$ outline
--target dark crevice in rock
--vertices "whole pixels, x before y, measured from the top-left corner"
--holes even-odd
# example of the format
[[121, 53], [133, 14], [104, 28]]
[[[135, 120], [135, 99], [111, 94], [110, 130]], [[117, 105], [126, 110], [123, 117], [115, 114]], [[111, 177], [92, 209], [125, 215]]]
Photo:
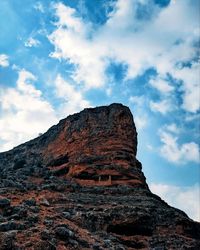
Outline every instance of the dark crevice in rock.
[[56, 170], [51, 171], [52, 174], [56, 176], [61, 176], [67, 174], [68, 174], [69, 170], [69, 168], [65, 166], [62, 167], [58, 169], [54, 169]]
[[146, 225], [141, 223], [142, 222], [139, 222], [135, 223], [129, 223], [121, 224], [109, 225], [107, 229], [108, 234], [109, 233], [112, 233], [120, 235], [130, 236], [139, 235], [148, 236], [152, 236], [153, 232], [152, 228]]
[[108, 181], [110, 179], [111, 181], [112, 176], [110, 175], [100, 175], [99, 177], [99, 181]]
[[92, 174], [85, 171], [82, 172], [77, 174], [73, 176], [74, 178], [82, 180], [93, 180], [97, 181], [98, 180], [98, 176], [96, 174]]
[[132, 248], [137, 249], [146, 249], [146, 245], [142, 242], [140, 242], [132, 240], [120, 240], [120, 243], [132, 249]]
[[14, 164], [13, 169], [16, 170], [22, 168], [23, 168], [26, 163], [27, 162], [23, 159], [19, 160], [16, 160]]
[[152, 217], [148, 216], [149, 215], [144, 215], [144, 216], [137, 218], [137, 220], [127, 222], [117, 223], [110, 224], [107, 228], [107, 232], [112, 233], [114, 233], [120, 235], [132, 236], [137, 235], [148, 236], [152, 236], [153, 234], [154, 229]]
[[62, 155], [58, 157], [57, 158], [50, 161], [47, 165], [48, 166], [59, 166], [69, 162], [69, 158], [68, 155]]

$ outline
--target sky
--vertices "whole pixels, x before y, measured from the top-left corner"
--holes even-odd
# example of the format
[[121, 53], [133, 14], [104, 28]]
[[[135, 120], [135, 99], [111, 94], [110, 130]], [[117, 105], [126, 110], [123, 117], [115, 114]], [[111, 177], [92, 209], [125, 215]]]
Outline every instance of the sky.
[[133, 114], [138, 133], [138, 147], [137, 158], [143, 163], [143, 170], [150, 188], [155, 193], [159, 195], [171, 205], [183, 210], [192, 218], [200, 221], [200, 176], [199, 161], [200, 109], [200, 61], [199, 57], [200, 31], [200, 1], [196, 0], [77, 0], [47, 0], [43, 1], [27, 0], [0, 0], [0, 152], [8, 150], [43, 133], [62, 118], [86, 108], [109, 104], [115, 102], [129, 106]]

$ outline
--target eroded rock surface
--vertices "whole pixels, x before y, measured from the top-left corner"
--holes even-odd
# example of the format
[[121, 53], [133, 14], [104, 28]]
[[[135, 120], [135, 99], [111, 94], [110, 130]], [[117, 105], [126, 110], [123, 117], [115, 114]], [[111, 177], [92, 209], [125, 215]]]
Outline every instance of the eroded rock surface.
[[108, 106], [85, 110], [60, 121], [58, 125], [54, 126], [41, 136], [17, 147], [12, 150], [0, 154], [0, 249], [95, 249], [154, 249], [158, 250], [171, 249], [200, 249], [200, 224], [191, 220], [184, 212], [169, 206], [157, 196], [151, 193], [144, 177], [141, 164], [136, 158], [137, 146], [137, 134], [132, 115], [128, 108], [120, 104], [113, 104]]

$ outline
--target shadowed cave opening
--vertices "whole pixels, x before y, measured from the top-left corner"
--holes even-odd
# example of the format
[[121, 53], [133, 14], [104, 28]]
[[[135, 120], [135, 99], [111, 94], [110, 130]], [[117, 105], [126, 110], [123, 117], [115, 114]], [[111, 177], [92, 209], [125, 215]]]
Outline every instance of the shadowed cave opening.
[[61, 165], [69, 162], [69, 158], [68, 155], [62, 155], [57, 158], [52, 160], [48, 163], [48, 166], [60, 166]]
[[56, 176], [61, 176], [67, 174], [69, 172], [69, 168], [65, 167], [63, 167], [52, 171], [52, 174]]
[[92, 173], [89, 173], [84, 171], [80, 173], [75, 175], [74, 178], [80, 179], [83, 180], [92, 180], [101, 182], [102, 181], [120, 180], [121, 178], [121, 176], [115, 176], [106, 174], [104, 175], [99, 175], [95, 173], [96, 174]]
[[72, 177], [82, 180], [93, 180], [98, 181], [98, 176], [96, 174], [85, 172], [87, 171], [82, 171], [84, 172], [79, 173]]
[[122, 224], [110, 225], [108, 226], [107, 231], [108, 233], [112, 233], [120, 235], [130, 236], [139, 235], [148, 236], [152, 236], [153, 232], [152, 228], [151, 228], [143, 223], [138, 221], [139, 222], [133, 223]]
[[99, 175], [95, 173], [89, 173], [85, 171], [84, 171], [80, 173], [79, 173], [72, 177], [82, 180], [90, 180], [102, 182], [109, 181], [121, 180], [125, 181], [130, 179], [131, 177], [119, 175], [110, 175], [106, 174], [102, 175], [103, 174]]
[[16, 160], [14, 164], [13, 169], [16, 170], [24, 167], [26, 163], [27, 162], [23, 159], [19, 160]]

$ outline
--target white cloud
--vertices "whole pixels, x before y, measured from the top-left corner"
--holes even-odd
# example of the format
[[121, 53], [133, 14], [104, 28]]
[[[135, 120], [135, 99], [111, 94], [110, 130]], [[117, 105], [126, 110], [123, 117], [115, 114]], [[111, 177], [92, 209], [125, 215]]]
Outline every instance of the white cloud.
[[44, 13], [44, 7], [42, 3], [40, 2], [35, 2], [37, 3], [33, 6], [34, 8], [35, 9], [41, 12], [42, 13]]
[[184, 67], [174, 70], [174, 76], [178, 79], [183, 81], [182, 90], [184, 91], [183, 96], [183, 103], [182, 107], [187, 111], [195, 113], [196, 112], [200, 109], [200, 62], [196, 63], [192, 63], [191, 67]]
[[134, 121], [136, 125], [136, 129], [139, 130], [140, 130], [144, 129], [147, 125], [147, 117], [145, 116], [136, 116], [138, 115], [134, 116]]
[[154, 147], [150, 144], [147, 144], [146, 147], [149, 151], [154, 151]]
[[112, 95], [113, 89], [111, 86], [108, 86], [105, 91], [107, 96], [110, 97]]
[[161, 94], [165, 94], [163, 95], [171, 93], [174, 89], [174, 88], [167, 80], [160, 76], [158, 76], [154, 78], [151, 78], [149, 82], [151, 86], [158, 90]]
[[178, 143], [178, 137], [177, 137], [170, 133], [165, 131], [166, 130], [160, 130], [160, 137], [161, 141], [163, 144], [160, 149], [161, 155], [169, 161], [178, 164], [183, 164], [189, 162], [194, 162], [199, 163], [200, 158], [198, 145], [194, 142], [190, 142], [181, 144]]
[[140, 107], [144, 105], [145, 101], [145, 97], [143, 95], [141, 96], [130, 96], [129, 98], [129, 102], [137, 106], [138, 107]]
[[75, 31], [75, 33], [80, 33], [85, 34], [87, 27], [79, 17], [77, 17], [75, 9], [69, 7], [61, 3], [57, 3], [54, 5], [55, 11], [56, 9], [56, 14], [59, 18], [59, 19], [56, 24], [60, 27], [69, 29]]
[[35, 76], [31, 73], [25, 70], [20, 70], [18, 78], [16, 88], [10, 88], [2, 89], [0, 93], [0, 151], [4, 151], [10, 149], [15, 146], [35, 137], [38, 136], [39, 133], [44, 132], [52, 125], [57, 121], [55, 113], [52, 107], [48, 102], [43, 99], [41, 91], [36, 89], [31, 82], [36, 80]]
[[88, 102], [83, 96], [83, 94], [80, 89], [79, 92], [74, 86], [66, 81], [59, 75], [58, 75], [55, 82], [56, 92], [56, 96], [64, 100], [63, 101], [61, 104], [60, 109], [60, 114], [61, 116], [65, 116], [80, 111], [84, 108], [85, 108], [90, 106], [89, 100]]
[[28, 38], [28, 40], [23, 44], [27, 47], [36, 47], [40, 45], [40, 41], [36, 39], [35, 39], [32, 37]]
[[200, 188], [198, 184], [196, 184], [192, 186], [185, 187], [181, 187], [173, 185], [161, 184], [151, 183], [149, 186], [152, 192], [156, 193], [158, 195], [163, 199], [170, 205], [180, 209], [186, 212], [188, 216], [194, 220], [199, 221], [200, 221]]
[[137, 130], [141, 130], [145, 128], [148, 124], [148, 116], [146, 112], [145, 111], [144, 107], [146, 102], [145, 98], [146, 97], [142, 95], [140, 96], [130, 96], [128, 100], [130, 105], [133, 105], [134, 123], [135, 121], [136, 128]]
[[150, 104], [150, 109], [154, 112], [159, 112], [164, 115], [168, 113], [168, 112], [172, 110], [172, 103], [171, 105], [170, 100], [166, 99], [163, 100], [159, 102], [150, 101], [149, 106]]
[[9, 63], [8, 56], [4, 54], [0, 54], [0, 67], [8, 67], [9, 65]]
[[170, 124], [166, 126], [166, 130], [168, 130], [170, 132], [177, 134], [180, 132], [180, 127], [179, 129], [175, 123], [171, 123], [173, 124]]
[[[86, 88], [103, 87], [107, 81], [106, 69], [110, 59], [128, 65], [126, 79], [132, 78], [143, 73], [148, 68], [153, 67], [157, 70], [158, 74], [162, 76], [158, 83], [152, 80], [152, 85], [160, 91], [169, 93], [173, 90], [173, 86], [164, 79], [169, 74], [176, 79], [181, 79], [183, 87], [183, 109], [193, 112], [197, 112], [197, 88], [193, 78], [188, 83], [186, 74], [181, 75], [180, 73], [191, 69], [177, 70], [177, 64], [181, 62], [186, 62], [192, 60], [195, 56], [197, 52], [194, 45], [198, 38], [198, 34], [197, 30], [199, 26], [198, 19], [198, 8], [189, 1], [191, 0], [171, 2], [167, 7], [162, 9], [148, 1], [117, 0], [113, 12], [109, 14], [107, 22], [103, 25], [94, 30], [91, 23], [83, 21], [77, 14], [75, 10], [61, 3], [55, 4], [55, 13], [58, 18], [54, 32], [49, 37], [49, 39], [56, 49], [51, 55], [53, 57], [66, 60], [76, 66], [72, 78], [78, 83], [84, 83]], [[138, 20], [138, 8], [139, 4], [148, 10], [151, 17]], [[159, 110], [158, 105], [152, 103], [153, 108]], [[160, 112], [164, 113], [168, 111], [161, 111], [165, 108], [163, 106]], [[165, 100], [161, 105], [167, 104]]]
[[55, 5], [56, 13], [60, 20], [56, 24], [57, 28], [49, 37], [50, 41], [54, 44], [55, 48], [55, 52], [51, 54], [52, 57], [65, 59], [77, 66], [74, 72], [71, 76], [78, 84], [82, 82], [86, 83], [86, 88], [99, 87], [104, 85], [106, 77], [104, 72], [106, 68], [104, 57], [103, 47], [97, 43], [92, 42], [88, 37], [90, 32], [91, 32], [91, 28], [89, 24], [85, 24], [80, 18], [76, 16], [75, 10], [60, 3]]
[[195, 121], [199, 121], [200, 119], [200, 113], [196, 113], [198, 114], [190, 114], [186, 116], [185, 121], [188, 122]]

